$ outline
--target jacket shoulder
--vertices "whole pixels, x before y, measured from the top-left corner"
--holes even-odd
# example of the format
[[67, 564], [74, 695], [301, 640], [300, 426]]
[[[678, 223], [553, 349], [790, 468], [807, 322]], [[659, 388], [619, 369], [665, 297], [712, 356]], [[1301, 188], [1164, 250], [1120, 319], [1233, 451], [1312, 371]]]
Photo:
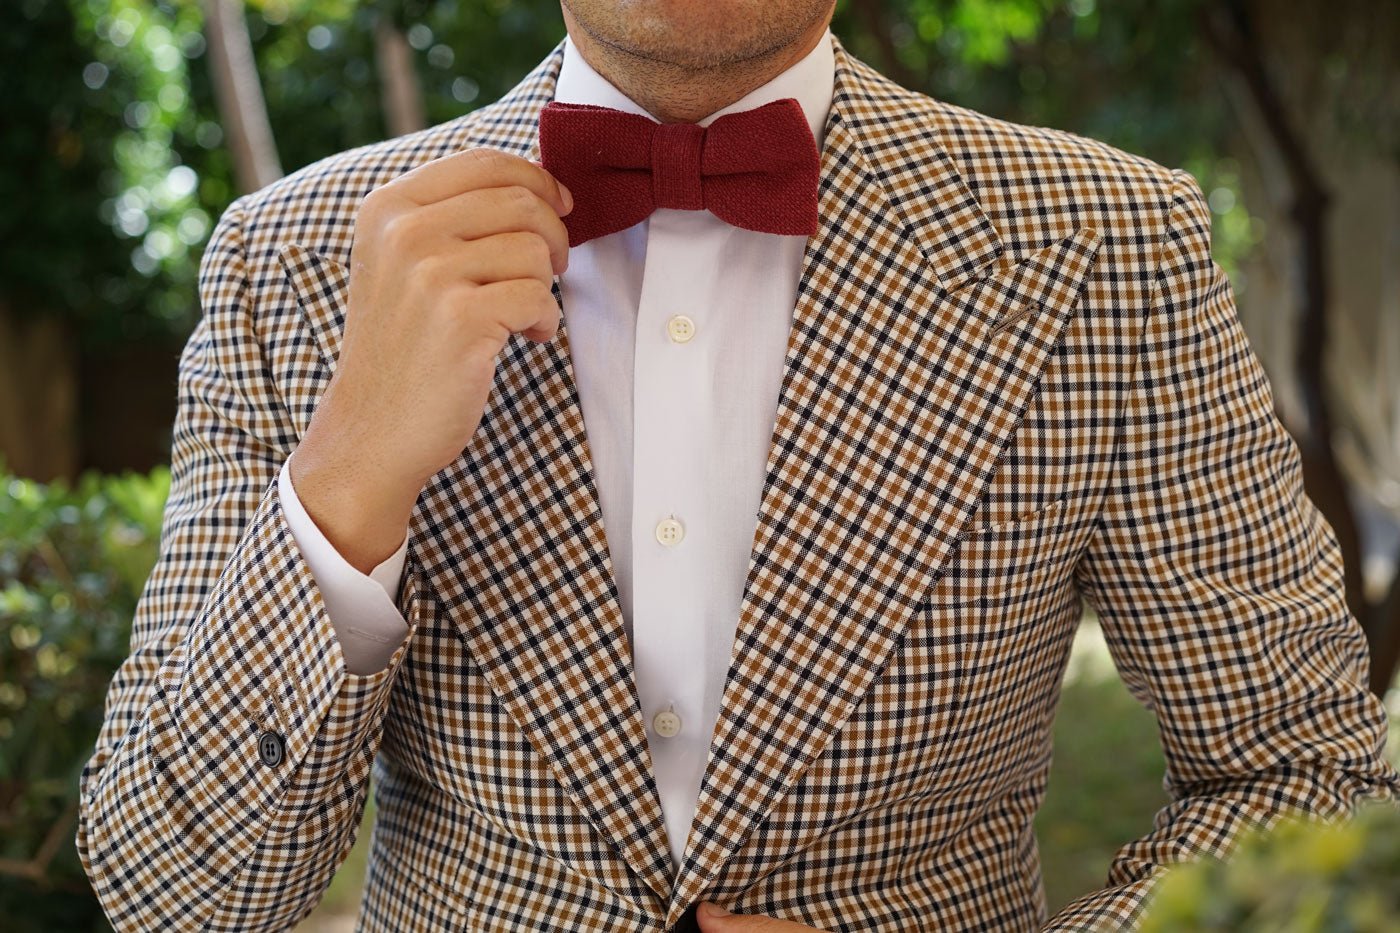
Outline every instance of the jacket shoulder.
[[1028, 255], [1087, 228], [1098, 234], [1109, 254], [1124, 247], [1126, 261], [1143, 262], [1164, 239], [1175, 186], [1184, 173], [1083, 134], [999, 118], [903, 87], [873, 71], [863, 77], [864, 98], [856, 113], [874, 160], [905, 180], [895, 184], [916, 186], [919, 172], [953, 172], [995, 230], [1009, 260]]
[[944, 136], [950, 150], [966, 161], [978, 164], [994, 158], [1005, 160], [1004, 168], [1028, 170], [1032, 173], [1044, 174], [1055, 170], [1076, 169], [1138, 185], [1170, 184], [1170, 168], [1152, 160], [1087, 136], [1051, 127], [1017, 123], [936, 99], [927, 98], [931, 120], [949, 132]]
[[338, 152], [310, 163], [253, 192], [240, 197], [236, 203], [241, 213], [245, 244], [250, 256], [273, 254], [289, 240], [336, 260], [347, 262], [355, 216], [364, 197], [379, 186], [416, 167], [470, 145], [478, 110], [422, 130]]
[[918, 119], [932, 132], [960, 175], [965, 186], [997, 228], [1005, 247], [1014, 255], [1028, 253], [1084, 228], [1095, 229], [1108, 247], [1159, 242], [1163, 239], [1180, 171], [1093, 138], [1060, 129], [1016, 123], [918, 94]]

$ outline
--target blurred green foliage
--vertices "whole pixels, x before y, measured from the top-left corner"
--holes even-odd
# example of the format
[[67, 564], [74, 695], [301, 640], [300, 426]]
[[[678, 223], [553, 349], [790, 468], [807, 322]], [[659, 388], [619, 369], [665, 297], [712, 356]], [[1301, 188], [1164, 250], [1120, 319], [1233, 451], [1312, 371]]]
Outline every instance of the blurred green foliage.
[[[85, 347], [184, 336], [197, 318], [196, 278], [199, 257], [215, 219], [237, 193], [209, 74], [201, 8], [196, 0], [18, 0], [0, 7], [0, 124], [0, 243], [0, 300], [22, 314], [59, 314], [74, 321]], [[541, 0], [477, 0], [469, 2], [314, 0], [252, 0], [247, 17], [261, 82], [284, 168], [288, 171], [341, 150], [379, 140], [385, 135], [373, 58], [373, 24], [380, 14], [403, 23], [417, 59], [429, 121], [440, 123], [500, 96], [564, 35], [558, 3]]]
[[139, 260], [132, 248], [151, 225], [142, 212], [139, 217], [124, 205], [136, 198], [149, 200], [168, 173], [166, 141], [143, 146], [143, 134], [122, 122], [125, 111], [169, 131], [161, 109], [145, 97], [160, 94], [151, 77], [160, 73], [146, 49], [137, 52], [111, 42], [79, 41], [88, 7], [44, 0], [27, 0], [6, 6], [0, 20], [0, 81], [6, 92], [0, 99], [0, 163], [6, 168], [0, 175], [0, 298], [18, 314], [59, 313], [98, 330], [126, 322], [145, 334], [144, 323], [162, 314], [163, 296], [190, 291], [191, 250], [201, 244], [207, 231], [199, 230], [179, 252], [185, 269], [175, 262], [160, 270]]
[[1392, 933], [1400, 927], [1400, 806], [1370, 803], [1358, 808], [1357, 817], [1340, 825], [1294, 817], [1286, 818], [1267, 831], [1246, 832], [1228, 860], [1210, 859], [1175, 867], [1161, 880], [1145, 918], [1143, 933]]
[[429, 124], [445, 121], [498, 98], [542, 58], [565, 33], [557, 0], [375, 0], [248, 0], [248, 21], [262, 85], [284, 169], [290, 171], [338, 151], [382, 139], [385, 133], [373, 47], [373, 28], [379, 16], [388, 16], [403, 29], [413, 50]]
[[[0, 472], [0, 841], [0, 855], [8, 870], [0, 875], [0, 914], [7, 929], [76, 930], [102, 926], [73, 845], [79, 774], [94, 745], [102, 719], [104, 694], [112, 674], [128, 652], [130, 627], [137, 601], [157, 554], [162, 509], [169, 489], [169, 470], [161, 467], [149, 475], [85, 476], [74, 489], [61, 484], [45, 486]], [[36, 878], [16, 877], [27, 865]]]

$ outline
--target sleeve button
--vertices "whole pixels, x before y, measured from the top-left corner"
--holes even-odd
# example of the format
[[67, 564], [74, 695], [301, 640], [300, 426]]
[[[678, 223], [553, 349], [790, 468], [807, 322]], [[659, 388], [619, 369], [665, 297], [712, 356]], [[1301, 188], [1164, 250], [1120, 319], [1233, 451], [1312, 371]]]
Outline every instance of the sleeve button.
[[283, 738], [279, 733], [272, 731], [263, 731], [258, 739], [258, 751], [261, 762], [268, 766], [276, 766], [282, 762], [285, 751], [285, 743]]

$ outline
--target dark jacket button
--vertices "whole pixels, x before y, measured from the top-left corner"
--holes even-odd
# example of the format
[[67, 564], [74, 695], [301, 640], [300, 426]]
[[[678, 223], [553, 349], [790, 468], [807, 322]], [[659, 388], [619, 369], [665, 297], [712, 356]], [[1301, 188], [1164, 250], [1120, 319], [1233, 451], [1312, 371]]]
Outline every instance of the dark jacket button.
[[676, 924], [671, 929], [671, 933], [698, 933], [699, 929], [697, 915], [698, 901], [691, 904], [678, 920]]
[[259, 737], [258, 742], [258, 751], [261, 761], [268, 766], [276, 766], [283, 760], [285, 749], [285, 743], [283, 738], [279, 733], [272, 731], [263, 731]]

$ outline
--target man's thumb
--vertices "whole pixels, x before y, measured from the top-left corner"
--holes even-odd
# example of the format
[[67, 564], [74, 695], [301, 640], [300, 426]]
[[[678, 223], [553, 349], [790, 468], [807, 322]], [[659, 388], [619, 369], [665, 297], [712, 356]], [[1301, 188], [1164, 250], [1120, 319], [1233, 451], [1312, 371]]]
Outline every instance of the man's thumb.
[[740, 919], [718, 904], [713, 902], [703, 902], [698, 906], [696, 914], [702, 931], [709, 933], [717, 933], [722, 930], [729, 930], [737, 928], [734, 921]]
[[701, 933], [772, 933], [776, 931], [799, 930], [809, 930], [810, 928], [781, 919], [763, 915], [732, 914], [717, 904], [710, 902], [701, 902], [696, 911]]

